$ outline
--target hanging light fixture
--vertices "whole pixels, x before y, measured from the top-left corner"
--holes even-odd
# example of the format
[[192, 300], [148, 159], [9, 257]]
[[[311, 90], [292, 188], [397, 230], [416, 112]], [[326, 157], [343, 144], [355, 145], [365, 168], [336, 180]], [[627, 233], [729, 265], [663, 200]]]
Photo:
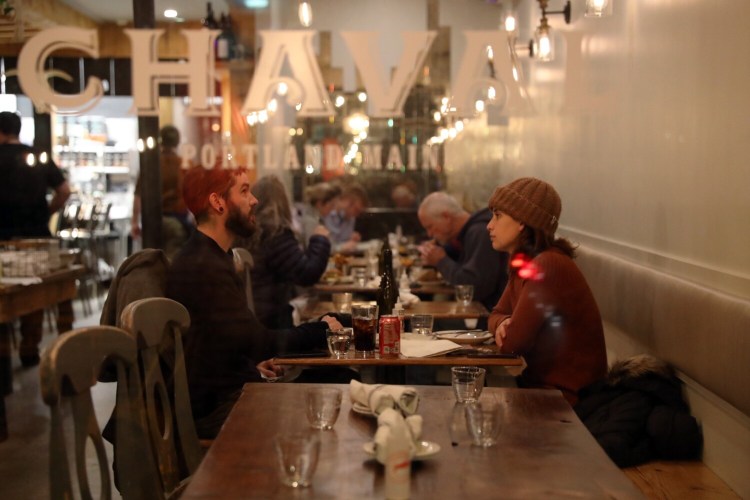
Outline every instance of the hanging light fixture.
[[503, 10], [501, 16], [501, 29], [505, 31], [510, 34], [516, 32], [518, 27], [517, 19], [514, 12], [512, 1], [509, 5], [504, 5]]
[[299, 20], [302, 26], [306, 27], [310, 27], [312, 23], [313, 16], [311, 4], [308, 0], [300, 0], [299, 3], [298, 12]]
[[586, 0], [585, 17], [604, 17], [612, 15], [612, 0]]
[[571, 2], [568, 0], [561, 11], [547, 11], [548, 0], [538, 0], [542, 13], [539, 25], [535, 31], [533, 40], [529, 43], [529, 49], [530, 55], [540, 61], [550, 61], [554, 59], [554, 45], [551, 27], [549, 25], [547, 15], [562, 14], [566, 23], [569, 24], [571, 17]]
[[542, 17], [540, 24], [535, 31], [531, 52], [533, 57], [540, 61], [551, 61], [554, 57], [554, 46], [550, 31], [551, 30], [546, 17]]

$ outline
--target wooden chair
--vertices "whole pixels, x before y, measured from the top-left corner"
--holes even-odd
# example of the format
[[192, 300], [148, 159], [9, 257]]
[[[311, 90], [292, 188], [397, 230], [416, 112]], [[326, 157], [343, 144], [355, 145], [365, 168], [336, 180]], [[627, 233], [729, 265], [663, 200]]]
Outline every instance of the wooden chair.
[[[44, 401], [51, 409], [50, 460], [49, 464], [51, 499], [65, 499], [77, 497], [85, 499], [92, 498], [86, 467], [86, 446], [89, 439], [95, 449], [101, 484], [101, 498], [108, 499], [112, 496], [111, 480], [103, 440], [95, 415], [91, 392], [102, 364], [106, 361], [115, 365], [117, 374], [117, 418], [115, 460], [120, 491], [124, 499], [152, 499], [162, 497], [157, 470], [146, 433], [145, 415], [141, 396], [142, 390], [137, 365], [137, 344], [128, 333], [119, 328], [98, 326], [72, 330], [56, 338], [45, 352], [40, 364], [41, 392]], [[71, 419], [73, 427], [73, 451], [69, 453], [64, 424]], [[69, 458], [73, 461], [77, 482], [72, 481]], [[68, 402], [72, 411], [66, 411]]]
[[252, 289], [251, 275], [251, 271], [254, 266], [254, 260], [251, 253], [247, 249], [239, 247], [234, 247], [232, 251], [236, 270], [240, 275], [245, 285], [247, 304], [249, 309], [254, 312], [254, 301]]
[[[164, 492], [167, 497], [178, 495], [186, 484], [180, 477], [186, 473], [192, 475], [202, 458], [202, 452], [196, 432], [191, 410], [181, 332], [190, 325], [189, 312], [180, 304], [170, 299], [158, 297], [142, 299], [131, 303], [122, 311], [121, 324], [137, 341], [141, 366], [143, 372], [145, 403], [149, 433], [157, 458]], [[165, 378], [171, 382], [171, 390]], [[182, 474], [180, 461], [184, 463]]]

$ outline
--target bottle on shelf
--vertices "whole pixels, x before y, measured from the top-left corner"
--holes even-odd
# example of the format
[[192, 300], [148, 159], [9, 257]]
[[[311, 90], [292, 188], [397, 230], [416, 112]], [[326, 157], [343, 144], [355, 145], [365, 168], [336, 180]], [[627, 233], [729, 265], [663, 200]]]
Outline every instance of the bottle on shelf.
[[219, 25], [215, 17], [212, 6], [212, 2], [207, 2], [206, 12], [206, 16], [202, 20], [202, 24], [205, 28], [212, 29], [218, 29]]
[[220, 26], [221, 32], [216, 41], [216, 60], [231, 60], [237, 58], [237, 40], [232, 25], [231, 15], [222, 13], [220, 19]]

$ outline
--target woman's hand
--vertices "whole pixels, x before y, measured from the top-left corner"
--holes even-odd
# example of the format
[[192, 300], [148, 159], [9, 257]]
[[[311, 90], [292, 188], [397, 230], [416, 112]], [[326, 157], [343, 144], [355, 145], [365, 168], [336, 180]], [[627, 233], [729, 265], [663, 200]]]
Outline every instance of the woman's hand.
[[511, 317], [508, 317], [499, 324], [496, 329], [495, 334], [495, 340], [498, 347], [502, 348], [503, 342], [507, 335], [507, 332], [506, 328], [510, 325], [511, 321]]
[[330, 232], [325, 226], [321, 225], [317, 225], [312, 232], [312, 235], [320, 235], [326, 237], [326, 238], [330, 238]]

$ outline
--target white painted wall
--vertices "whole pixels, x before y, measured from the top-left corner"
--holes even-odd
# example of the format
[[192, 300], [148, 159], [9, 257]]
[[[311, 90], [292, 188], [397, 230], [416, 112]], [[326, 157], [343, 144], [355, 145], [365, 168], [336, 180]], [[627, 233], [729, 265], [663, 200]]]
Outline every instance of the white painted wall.
[[[750, 139], [750, 63], [750, 41], [746, 21], [750, 15], [750, 3], [726, 0], [710, 2], [670, 0], [615, 0], [613, 17], [599, 20], [581, 18], [581, 1], [573, 2], [574, 21], [566, 27], [556, 18], [551, 22], [562, 31], [580, 32], [580, 64], [567, 68], [564, 53], [554, 64], [525, 63], [530, 96], [536, 112], [530, 116], [512, 118], [508, 127], [494, 127], [465, 135], [448, 146], [449, 165], [458, 172], [478, 173], [482, 181], [494, 177], [497, 185], [528, 174], [541, 177], [555, 185], [563, 198], [561, 228], [575, 239], [745, 298], [750, 298], [750, 169], [746, 149]], [[474, 182], [475, 175], [456, 175], [451, 177], [451, 188], [461, 187], [478, 199], [486, 198], [488, 187]], [[565, 78], [590, 97], [566, 107]], [[478, 140], [491, 145], [488, 150], [477, 154]], [[524, 41], [531, 37], [531, 25], [521, 31]]]

